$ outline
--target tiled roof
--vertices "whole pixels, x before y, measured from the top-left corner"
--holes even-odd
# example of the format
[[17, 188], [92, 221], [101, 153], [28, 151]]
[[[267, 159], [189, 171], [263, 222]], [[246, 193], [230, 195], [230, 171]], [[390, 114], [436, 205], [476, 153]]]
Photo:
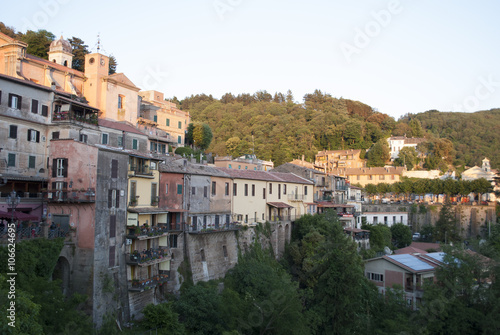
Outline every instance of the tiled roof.
[[230, 178], [230, 176], [226, 173], [222, 169], [211, 166], [201, 164], [191, 163], [185, 159], [178, 159], [166, 163], [159, 166], [161, 172], [179, 173], [183, 174], [202, 175], [213, 176], [217, 177]]
[[318, 155], [331, 154], [358, 154], [362, 151], [359, 149], [352, 149], [350, 150], [336, 150], [322, 151], [318, 152]]
[[412, 242], [410, 246], [411, 247], [417, 248], [423, 250], [431, 250], [440, 251], [441, 249], [440, 245], [437, 243], [418, 242]]
[[45, 59], [28, 54], [26, 54], [26, 58], [32, 61], [43, 64], [49, 67], [54, 68], [60, 71], [67, 72], [74, 74], [81, 77], [84, 77], [84, 73], [66, 66], [61, 65], [54, 62], [51, 62]]
[[274, 182], [284, 182], [306, 184], [312, 185], [313, 183], [306, 179], [296, 175], [292, 173], [286, 173], [267, 171], [243, 170], [236, 169], [232, 169], [220, 167], [219, 169], [223, 171], [233, 178], [244, 179], [256, 180], [260, 180]]
[[98, 121], [99, 126], [105, 127], [117, 130], [124, 131], [128, 133], [134, 133], [140, 135], [147, 136], [147, 135], [141, 132], [131, 125], [125, 123], [113, 121], [106, 119], [101, 119], [101, 117]]
[[426, 254], [427, 252], [423, 250], [414, 247], [408, 246], [410, 247], [407, 247], [400, 249], [394, 251], [395, 254], [413, 254], [417, 253], [422, 254]]
[[334, 174], [351, 176], [349, 175], [400, 175], [404, 172], [404, 167], [365, 167], [363, 168], [344, 168], [332, 169]]

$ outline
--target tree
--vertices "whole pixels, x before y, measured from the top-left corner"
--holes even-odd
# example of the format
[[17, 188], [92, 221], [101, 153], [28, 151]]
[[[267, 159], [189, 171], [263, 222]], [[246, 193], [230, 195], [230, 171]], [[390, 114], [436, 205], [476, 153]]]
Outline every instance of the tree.
[[368, 151], [366, 155], [367, 159], [367, 166], [372, 167], [380, 167], [384, 166], [386, 162], [390, 159], [390, 155], [388, 143], [385, 139], [381, 139]]
[[226, 142], [226, 150], [229, 155], [233, 157], [237, 157], [240, 155], [240, 151], [239, 149], [241, 141], [239, 137], [230, 137]]
[[424, 136], [424, 132], [421, 125], [420, 121], [417, 119], [413, 118], [409, 123], [409, 127], [411, 128], [411, 137], [413, 137], [420, 138]]
[[79, 71], [84, 72], [85, 70], [85, 55], [89, 53], [88, 46], [84, 44], [84, 41], [79, 38], [75, 37], [73, 37], [68, 40], [72, 47], [73, 58], [72, 63], [72, 68]]
[[393, 224], [390, 228], [393, 243], [396, 248], [402, 248], [410, 245], [412, 241], [412, 232], [410, 228], [402, 223], [395, 223], [397, 224]]
[[150, 304], [145, 307], [142, 312], [144, 315], [144, 319], [141, 323], [142, 326], [147, 329], [153, 329], [162, 328], [155, 334], [169, 334], [180, 335], [184, 334], [184, 327], [179, 321], [179, 315], [173, 309], [173, 302], [167, 303], [169, 302], [156, 305], [154, 304]]
[[115, 57], [112, 55], [110, 55], [109, 58], [109, 75], [116, 73], [116, 69], [118, 64]]
[[202, 150], [206, 150], [209, 147], [213, 137], [212, 131], [209, 125], [204, 123], [198, 122], [193, 123], [189, 123], [186, 136], [186, 143], [192, 145], [196, 146]]
[[364, 226], [363, 225], [362, 229], [366, 229], [370, 231], [370, 247], [376, 251], [383, 251], [385, 247], [392, 247], [392, 236], [391, 229], [387, 226], [383, 224], [372, 225], [368, 224]]
[[418, 155], [414, 147], [404, 147], [399, 151], [398, 158], [395, 159], [394, 164], [396, 166], [406, 166], [408, 170], [412, 170], [416, 164]]
[[439, 218], [435, 226], [435, 239], [443, 243], [456, 242], [460, 241], [460, 233], [457, 224], [458, 224], [450, 202], [449, 198], [447, 197], [444, 204], [441, 209], [439, 214]]
[[28, 44], [27, 53], [44, 59], [48, 59], [48, 53], [50, 48], [50, 44], [54, 41], [55, 37], [52, 33], [42, 29], [35, 32], [30, 30], [29, 30], [24, 34], [20, 34], [19, 39], [20, 40]]

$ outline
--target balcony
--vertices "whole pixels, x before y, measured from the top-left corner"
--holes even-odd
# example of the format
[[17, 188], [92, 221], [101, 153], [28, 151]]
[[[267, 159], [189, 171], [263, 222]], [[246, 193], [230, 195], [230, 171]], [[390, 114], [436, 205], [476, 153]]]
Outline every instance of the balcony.
[[148, 178], [154, 178], [153, 173], [150, 167], [151, 166], [144, 164], [146, 165], [130, 165], [129, 167], [129, 171], [128, 175], [131, 176], [141, 177]]
[[348, 186], [346, 185], [337, 185], [335, 189], [337, 191], [346, 191], [348, 190]]
[[302, 194], [288, 194], [288, 200], [291, 201], [304, 201], [306, 198], [306, 196]]
[[235, 222], [232, 223], [220, 224], [216, 226], [212, 227], [208, 227], [205, 225], [200, 225], [200, 228], [195, 225], [189, 227], [189, 233], [192, 234], [198, 234], [215, 233], [229, 231], [235, 231], [240, 229], [240, 226]]
[[165, 247], [160, 247], [158, 248], [141, 251], [136, 250], [132, 253], [126, 253], [126, 263], [129, 265], [134, 265], [138, 266], [143, 267], [163, 262], [171, 260], [171, 252], [169, 248]]
[[159, 285], [165, 284], [169, 281], [170, 277], [170, 271], [160, 270], [159, 271], [158, 275], [155, 275], [149, 278], [141, 279], [134, 279], [130, 281], [128, 287], [129, 291], [134, 292], [142, 292], [153, 288]]
[[97, 126], [98, 122], [98, 118], [97, 113], [86, 113], [79, 111], [66, 111], [56, 110], [53, 114], [52, 121], [57, 122], [64, 121], [75, 122], [79, 122], [88, 124], [92, 124]]
[[64, 190], [66, 189], [58, 190], [52, 190], [47, 193], [47, 202], [72, 203], [95, 203], [95, 191], [92, 187], [88, 189], [72, 190]]

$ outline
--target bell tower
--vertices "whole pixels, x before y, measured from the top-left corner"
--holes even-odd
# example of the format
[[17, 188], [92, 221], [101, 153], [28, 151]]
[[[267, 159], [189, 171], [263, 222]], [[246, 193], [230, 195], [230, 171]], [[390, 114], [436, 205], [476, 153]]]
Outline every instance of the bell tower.
[[107, 77], [109, 72], [109, 57], [106, 56], [99, 53], [85, 54], [85, 75], [86, 79], [84, 86], [84, 95], [91, 106], [98, 108], [103, 112], [105, 111], [105, 106], [101, 104], [105, 98], [105, 93], [103, 90], [103, 78]]
[[71, 68], [72, 68], [72, 61], [73, 57], [71, 44], [61, 36], [58, 40], [53, 41], [50, 45], [48, 56], [49, 61]]

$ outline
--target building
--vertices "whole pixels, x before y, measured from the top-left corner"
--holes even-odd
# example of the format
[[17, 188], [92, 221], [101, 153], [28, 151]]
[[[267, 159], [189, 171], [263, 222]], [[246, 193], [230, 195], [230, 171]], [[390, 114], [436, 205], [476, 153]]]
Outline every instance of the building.
[[165, 100], [163, 93], [156, 91], [140, 91], [139, 95], [141, 99], [140, 116], [138, 120], [138, 124], [148, 123], [153, 127], [162, 131], [165, 135], [167, 142], [175, 148], [185, 146], [185, 136], [187, 132], [187, 128], [190, 122], [190, 116], [189, 112], [181, 110], [176, 107], [176, 104]]
[[407, 138], [405, 134], [404, 136], [393, 136], [387, 139], [389, 146], [391, 158], [391, 160], [398, 158], [399, 154], [399, 152], [402, 148], [407, 147], [413, 148], [416, 150], [418, 144], [425, 142], [425, 138]]
[[408, 212], [364, 212], [358, 217], [357, 226], [360, 227], [365, 222], [371, 225], [384, 224], [390, 227], [397, 223], [403, 223], [404, 225], [408, 225]]
[[369, 236], [370, 238], [370, 231], [356, 228], [344, 228], [344, 232], [351, 237], [356, 244], [359, 251], [363, 249], [367, 250], [370, 249]]
[[271, 161], [266, 161], [258, 159], [255, 155], [251, 154], [247, 154], [234, 159], [230, 156], [222, 157], [215, 157], [214, 162], [215, 167], [222, 167], [232, 169], [245, 170], [264, 171], [268, 171], [274, 168], [274, 163]]
[[361, 168], [365, 166], [365, 160], [360, 158], [361, 150], [357, 149], [356, 150], [350, 149], [352, 150], [341, 150], [325, 151], [321, 151], [316, 155], [315, 164], [320, 167], [325, 169], [327, 173], [334, 173], [334, 169], [345, 168]]
[[[482, 167], [475, 166], [462, 172], [462, 180], [470, 181], [479, 179], [483, 178], [490, 182], [494, 188], [494, 191], [500, 189], [496, 184], [495, 179], [499, 174], [498, 170], [491, 169], [490, 161], [487, 157], [482, 160]], [[497, 196], [493, 193], [483, 195], [483, 200], [489, 201], [495, 201]]]
[[374, 184], [383, 183], [392, 184], [400, 181], [405, 167], [393, 167], [387, 166], [385, 167], [376, 167], [354, 168], [336, 169], [332, 170], [332, 173], [342, 176], [346, 176], [348, 181], [352, 185], [360, 185], [362, 188], [369, 184]]

